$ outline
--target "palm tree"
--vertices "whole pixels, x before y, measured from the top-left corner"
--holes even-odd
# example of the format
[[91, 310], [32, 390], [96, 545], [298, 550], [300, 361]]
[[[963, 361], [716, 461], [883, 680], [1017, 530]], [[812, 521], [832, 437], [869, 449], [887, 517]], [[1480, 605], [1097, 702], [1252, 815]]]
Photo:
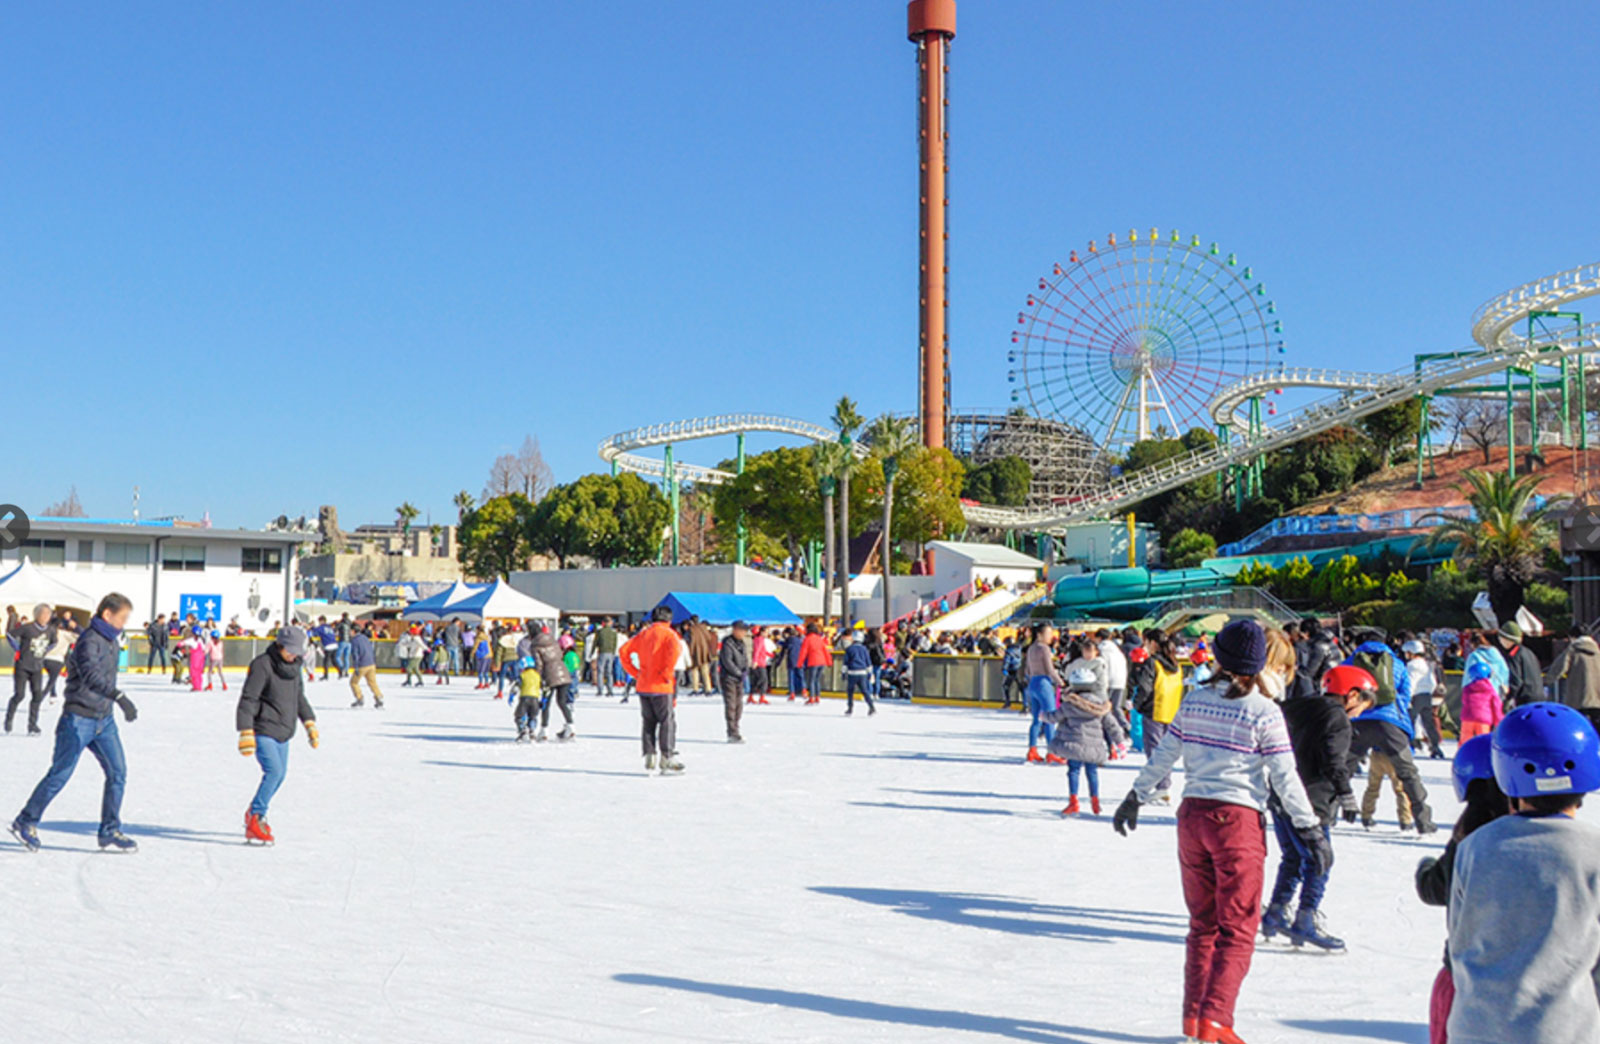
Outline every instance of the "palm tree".
[[823, 569], [824, 591], [823, 624], [826, 629], [832, 617], [834, 580], [835, 538], [833, 523], [834, 494], [837, 490], [839, 477], [846, 469], [852, 454], [846, 446], [836, 442], [819, 442], [813, 448], [813, 467], [818, 479], [820, 491], [823, 499], [824, 563]]
[[403, 503], [396, 510], [397, 519], [402, 529], [403, 535], [408, 535], [411, 524], [421, 513], [419, 509], [408, 501]]
[[1499, 621], [1511, 621], [1523, 603], [1525, 589], [1540, 572], [1545, 552], [1554, 538], [1552, 515], [1564, 505], [1549, 501], [1535, 506], [1533, 500], [1544, 475], [1528, 475], [1515, 479], [1507, 473], [1470, 470], [1464, 474], [1470, 487], [1464, 490], [1475, 517], [1471, 519], [1449, 518], [1439, 515], [1426, 516], [1441, 521], [1427, 536], [1425, 545], [1431, 549], [1448, 542], [1455, 542], [1454, 558], [1475, 568], [1485, 581], [1491, 606]]
[[836, 404], [831, 418], [839, 433], [839, 441], [849, 451], [840, 474], [840, 500], [839, 585], [846, 593], [844, 597], [843, 622], [848, 626], [850, 613], [848, 592], [850, 541], [849, 507], [850, 478], [857, 461], [852, 444], [854, 437], [865, 422], [853, 400], [847, 396], [842, 396]]
[[885, 484], [883, 506], [881, 554], [883, 614], [885, 625], [891, 618], [890, 578], [892, 571], [892, 549], [891, 528], [894, 485], [901, 462], [920, 445], [914, 426], [909, 420], [885, 414], [876, 419], [863, 437], [882, 462]]
[[458, 523], [464, 524], [465, 515], [473, 510], [476, 505], [474, 497], [467, 490], [462, 490], [452, 499], [458, 510]]

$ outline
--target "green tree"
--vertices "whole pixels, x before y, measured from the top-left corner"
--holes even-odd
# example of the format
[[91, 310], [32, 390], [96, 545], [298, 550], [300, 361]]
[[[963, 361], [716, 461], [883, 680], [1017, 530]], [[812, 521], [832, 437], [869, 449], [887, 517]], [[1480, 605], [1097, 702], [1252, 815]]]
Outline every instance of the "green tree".
[[1421, 399], [1413, 398], [1367, 415], [1359, 421], [1362, 430], [1371, 441], [1382, 466], [1387, 468], [1392, 461], [1395, 450], [1415, 441], [1421, 427]]
[[965, 468], [947, 449], [930, 450], [919, 446], [902, 460], [897, 475], [897, 510], [893, 522], [892, 535], [896, 540], [921, 544], [959, 534], [965, 530], [965, 519], [961, 510], [960, 497]]
[[527, 533], [531, 549], [554, 556], [563, 569], [571, 558], [580, 556], [594, 559], [602, 567], [650, 562], [658, 554], [663, 531], [670, 521], [670, 506], [657, 488], [629, 472], [617, 475], [593, 473], [552, 489], [529, 514]]
[[715, 488], [713, 514], [719, 530], [735, 532], [741, 512], [752, 535], [759, 533], [786, 549], [789, 557], [798, 566], [804, 545], [822, 536], [819, 520], [822, 507], [810, 449], [783, 447], [748, 457], [744, 473]]
[[460, 490], [452, 500], [458, 510], [458, 524], [464, 524], [467, 514], [475, 508], [475, 499], [467, 490]]
[[468, 575], [484, 579], [508, 576], [511, 572], [525, 567], [530, 553], [526, 532], [533, 505], [518, 492], [492, 499], [464, 514], [458, 535], [458, 558]]
[[[847, 396], [842, 396], [837, 402], [831, 418], [839, 434], [839, 442], [851, 451], [844, 460], [839, 473], [840, 514], [838, 546], [838, 582], [842, 589], [847, 589], [849, 572], [849, 550], [851, 534], [850, 513], [850, 493], [852, 473], [857, 467], [857, 459], [852, 448], [855, 437], [865, 422], [854, 401]], [[845, 597], [844, 617], [849, 617], [849, 599]]]
[[403, 503], [396, 510], [397, 521], [402, 529], [403, 534], [408, 534], [412, 523], [422, 512], [408, 501]]
[[1207, 533], [1201, 533], [1191, 528], [1186, 528], [1177, 532], [1167, 546], [1167, 553], [1175, 568], [1193, 568], [1201, 565], [1205, 559], [1215, 557], [1217, 545], [1214, 537]]
[[967, 469], [961, 496], [984, 503], [1005, 506], [1022, 506], [1026, 504], [1031, 487], [1032, 473], [1029, 463], [1020, 457], [1012, 455], [995, 459]]
[[832, 616], [836, 575], [834, 565], [837, 559], [836, 537], [833, 522], [834, 498], [839, 489], [840, 478], [854, 466], [853, 452], [847, 446], [836, 442], [821, 442], [814, 445], [812, 453], [812, 468], [823, 506], [822, 521], [824, 545], [823, 625], [827, 626]]
[[1544, 475], [1527, 475], [1513, 479], [1507, 472], [1466, 471], [1466, 484], [1462, 489], [1475, 515], [1472, 519], [1444, 518], [1428, 535], [1424, 543], [1432, 549], [1453, 541], [1455, 558], [1473, 569], [1485, 582], [1491, 606], [1499, 621], [1512, 620], [1524, 602], [1526, 588], [1540, 573], [1545, 553], [1554, 541], [1553, 514], [1558, 505], [1551, 501], [1535, 507], [1533, 499]]

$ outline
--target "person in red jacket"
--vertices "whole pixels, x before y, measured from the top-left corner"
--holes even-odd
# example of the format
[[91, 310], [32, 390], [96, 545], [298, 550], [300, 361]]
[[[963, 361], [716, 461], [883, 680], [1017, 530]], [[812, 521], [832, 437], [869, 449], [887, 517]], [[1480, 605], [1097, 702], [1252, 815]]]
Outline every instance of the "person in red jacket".
[[674, 705], [676, 688], [676, 667], [679, 660], [682, 642], [671, 626], [672, 610], [666, 606], [657, 606], [652, 613], [652, 623], [618, 650], [618, 659], [624, 670], [636, 683], [643, 723], [642, 741], [646, 772], [658, 769], [664, 775], [682, 773], [684, 766], [674, 753], [675, 735]]
[[805, 682], [805, 690], [808, 694], [806, 704], [820, 704], [824, 669], [832, 664], [832, 656], [827, 642], [822, 633], [820, 625], [814, 622], [807, 625], [805, 637], [802, 642], [800, 653], [800, 667], [804, 670]]

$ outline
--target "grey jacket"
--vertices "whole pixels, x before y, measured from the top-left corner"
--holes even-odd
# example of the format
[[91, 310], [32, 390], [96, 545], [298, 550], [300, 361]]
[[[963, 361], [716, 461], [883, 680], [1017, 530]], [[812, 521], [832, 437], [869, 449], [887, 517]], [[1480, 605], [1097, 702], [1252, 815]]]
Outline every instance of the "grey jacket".
[[1562, 816], [1533, 818], [1510, 814], [1482, 827], [1460, 843], [1456, 852], [1449, 911], [1449, 955], [1456, 992], [1447, 1028], [1450, 1044], [1506, 1044], [1510, 1042], [1559, 1042], [1563, 1044], [1600, 1044], [1600, 828]]
[[1053, 713], [1041, 715], [1041, 719], [1056, 723], [1057, 727], [1049, 746], [1050, 752], [1063, 759], [1099, 765], [1109, 761], [1110, 745], [1123, 741], [1123, 730], [1111, 711], [1107, 688], [1108, 666], [1102, 658], [1075, 660], [1068, 664], [1065, 675], [1069, 680], [1075, 670], [1088, 669], [1096, 674], [1096, 686], [1088, 691], [1075, 692], [1066, 687], [1061, 691], [1059, 710]]
[[1572, 640], [1554, 661], [1546, 678], [1547, 683], [1558, 688], [1561, 701], [1577, 709], [1600, 710], [1600, 647], [1592, 637], [1582, 636]]
[[563, 654], [554, 635], [547, 630], [534, 637], [531, 647], [532, 653], [537, 662], [542, 685], [546, 690], [570, 684], [574, 679], [565, 665]]

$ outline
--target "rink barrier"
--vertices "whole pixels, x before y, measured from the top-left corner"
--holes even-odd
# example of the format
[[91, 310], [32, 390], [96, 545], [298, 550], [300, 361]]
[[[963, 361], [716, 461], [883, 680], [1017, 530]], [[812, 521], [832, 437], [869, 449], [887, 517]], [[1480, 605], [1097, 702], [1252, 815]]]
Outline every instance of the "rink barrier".
[[[273, 638], [261, 636], [224, 637], [224, 669], [242, 670], [275, 642]], [[144, 634], [129, 637], [122, 669], [143, 668], [148, 661], [149, 643]], [[377, 668], [380, 672], [400, 672], [402, 668], [394, 651], [395, 639], [373, 639]], [[169, 663], [174, 653], [170, 644], [168, 650]]]

